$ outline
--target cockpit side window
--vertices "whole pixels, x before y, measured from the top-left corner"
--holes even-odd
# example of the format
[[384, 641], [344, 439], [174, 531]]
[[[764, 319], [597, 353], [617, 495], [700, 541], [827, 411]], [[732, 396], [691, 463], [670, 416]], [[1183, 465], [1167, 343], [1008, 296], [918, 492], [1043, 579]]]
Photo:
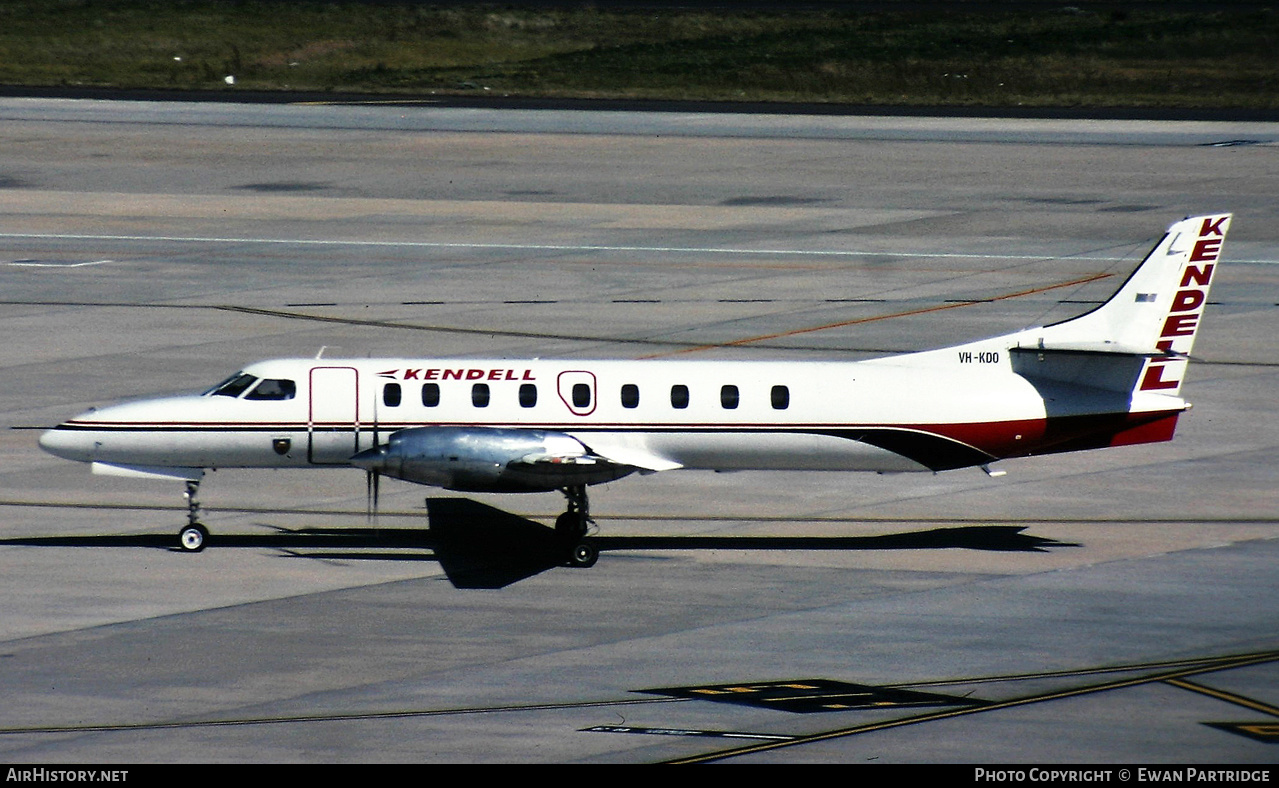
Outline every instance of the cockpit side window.
[[264, 379], [250, 392], [246, 395], [244, 399], [255, 400], [290, 400], [296, 395], [296, 386], [294, 381], [286, 379]]
[[204, 395], [212, 395], [238, 397], [259, 379], [246, 373], [238, 373], [208, 391]]

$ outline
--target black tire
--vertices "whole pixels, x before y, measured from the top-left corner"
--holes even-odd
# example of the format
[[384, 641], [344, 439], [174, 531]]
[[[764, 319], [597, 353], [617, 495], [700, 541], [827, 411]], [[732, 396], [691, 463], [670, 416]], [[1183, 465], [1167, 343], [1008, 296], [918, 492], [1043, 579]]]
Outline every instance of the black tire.
[[178, 546], [181, 551], [194, 553], [202, 551], [207, 546], [209, 533], [205, 527], [199, 524], [194, 524], [184, 527], [178, 534]]
[[567, 541], [576, 541], [586, 534], [588, 528], [586, 520], [579, 512], [565, 512], [557, 517], [555, 524], [555, 530], [558, 537]]

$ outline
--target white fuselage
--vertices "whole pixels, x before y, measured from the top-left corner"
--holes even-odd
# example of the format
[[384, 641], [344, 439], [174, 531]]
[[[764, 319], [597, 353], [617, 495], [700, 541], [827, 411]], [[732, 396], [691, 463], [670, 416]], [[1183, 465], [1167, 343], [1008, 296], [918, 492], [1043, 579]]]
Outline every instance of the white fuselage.
[[[376, 359], [372, 360], [280, 360], [255, 363], [240, 373], [251, 381], [200, 394], [138, 401], [83, 413], [42, 436], [43, 447], [65, 458], [116, 466], [207, 468], [281, 468], [345, 466], [353, 455], [376, 445], [398, 430], [423, 427], [507, 427], [570, 434], [592, 451], [640, 469], [782, 469], [898, 472], [942, 469], [1049, 451], [1055, 443], [1119, 416], [1130, 419], [1134, 403], [1086, 386], [1070, 385], [1051, 411], [1045, 400], [1045, 386], [1013, 372], [1006, 338], [998, 342], [862, 362], [550, 361]], [[1186, 406], [1179, 398], [1151, 395], [1149, 415], [1178, 413]], [[1065, 435], [1060, 425], [1072, 418], [1076, 424]]]

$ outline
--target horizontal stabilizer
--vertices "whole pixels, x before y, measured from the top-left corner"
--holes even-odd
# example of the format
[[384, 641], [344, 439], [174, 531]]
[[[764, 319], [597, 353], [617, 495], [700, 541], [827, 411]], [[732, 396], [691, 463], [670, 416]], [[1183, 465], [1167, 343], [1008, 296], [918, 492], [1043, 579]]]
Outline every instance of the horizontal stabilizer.
[[1058, 342], [1050, 344], [1045, 343], [1033, 346], [1010, 348], [1013, 353], [1038, 353], [1123, 355], [1143, 357], [1162, 357], [1179, 355], [1171, 351], [1125, 345], [1115, 342], [1094, 342], [1079, 341], [1075, 342]]
[[1010, 352], [1012, 368], [1015, 373], [1032, 381], [1048, 381], [1086, 387], [1128, 395], [1135, 389], [1148, 359], [1165, 354], [1128, 352], [1110, 352], [1037, 348], [1011, 348]]

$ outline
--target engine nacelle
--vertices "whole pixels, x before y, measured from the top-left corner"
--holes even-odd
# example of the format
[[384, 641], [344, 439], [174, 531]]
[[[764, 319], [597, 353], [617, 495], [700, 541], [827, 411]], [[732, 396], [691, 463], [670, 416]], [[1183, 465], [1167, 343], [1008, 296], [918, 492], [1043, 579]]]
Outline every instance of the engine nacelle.
[[607, 482], [632, 473], [633, 467], [614, 463], [592, 454], [581, 442], [567, 434], [540, 430], [472, 427], [423, 427], [400, 430], [390, 435], [387, 443], [361, 453], [350, 459], [353, 465], [403, 480], [462, 492], [546, 492], [569, 486]]

